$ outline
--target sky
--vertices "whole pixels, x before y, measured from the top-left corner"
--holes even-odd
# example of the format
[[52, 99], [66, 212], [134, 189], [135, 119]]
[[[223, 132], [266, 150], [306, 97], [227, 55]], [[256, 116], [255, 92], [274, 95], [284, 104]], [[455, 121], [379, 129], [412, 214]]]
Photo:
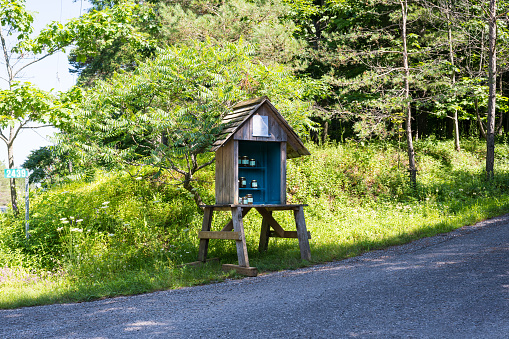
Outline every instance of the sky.
[[[60, 52], [49, 57], [26, 68], [22, 78], [18, 80], [28, 81], [47, 91], [53, 90], [55, 93], [59, 91], [65, 91], [74, 85], [76, 81], [76, 75], [70, 73], [68, 70], [70, 66], [64, 53]], [[74, 3], [73, 0], [26, 0], [26, 8], [31, 12], [34, 17], [34, 33], [38, 32], [47, 24], [53, 21], [65, 22], [71, 18], [78, 17], [89, 7], [89, 3], [85, 0], [78, 0]], [[32, 151], [51, 144], [51, 137], [56, 129], [49, 127], [33, 129], [26, 129], [21, 131], [16, 140], [14, 145], [15, 153], [15, 167], [20, 167]], [[0, 159], [5, 165], [7, 162], [7, 151], [5, 143], [0, 142]], [[4, 63], [0, 63], [0, 77], [6, 78], [6, 71]], [[6, 81], [0, 80], [0, 88], [5, 89], [7, 85]]]

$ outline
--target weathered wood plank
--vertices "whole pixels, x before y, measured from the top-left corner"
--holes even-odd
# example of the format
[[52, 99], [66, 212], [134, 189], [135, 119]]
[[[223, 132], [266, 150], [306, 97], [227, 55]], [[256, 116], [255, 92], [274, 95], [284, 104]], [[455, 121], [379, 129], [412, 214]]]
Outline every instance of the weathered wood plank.
[[309, 243], [304, 214], [302, 205], [298, 210], [294, 210], [294, 214], [297, 231], [298, 238], [300, 251], [302, 260], [306, 260], [311, 261], [311, 255]]
[[229, 133], [228, 134], [232, 132], [236, 129], [236, 126], [231, 126], [233, 127], [229, 127], [222, 130], [224, 131], [221, 132], [225, 133]]
[[284, 230], [279, 224], [273, 217], [271, 213], [265, 209], [261, 207], [255, 207], [256, 209], [263, 217], [274, 230], [280, 237], [284, 237]]
[[232, 145], [232, 154], [231, 159], [229, 163], [232, 169], [232, 181], [228, 188], [230, 190], [229, 195], [229, 202], [233, 204], [238, 204], [239, 196], [239, 190], [238, 177], [239, 179], [238, 170], [239, 144], [237, 140], [229, 141]]
[[[202, 225], [202, 231], [210, 231], [212, 220], [213, 212], [213, 208], [208, 207], [210, 208], [205, 208], [204, 213], [204, 215]], [[200, 261], [205, 262], [206, 260], [208, 249], [209, 240], [207, 239], [200, 239], [199, 251], [198, 256], [198, 261]]]
[[286, 201], [286, 172], [287, 168], [286, 163], [287, 158], [286, 153], [286, 142], [281, 142], [280, 145], [280, 160], [281, 164], [280, 183], [280, 203], [285, 205]]
[[249, 262], [247, 248], [244, 231], [242, 216], [242, 208], [239, 206], [231, 208], [233, 225], [234, 231], [240, 233], [241, 239], [236, 241], [236, 244], [238, 259], [239, 266], [244, 267], [249, 267]]
[[[269, 224], [265, 218], [263, 218], [261, 226], [260, 240], [259, 243], [259, 252], [262, 252], [267, 251], [268, 247], [269, 240], [270, 234], [270, 228]], [[272, 212], [267, 212], [270, 213]]]
[[286, 141], [287, 139], [287, 134], [281, 126], [278, 118], [266, 103], [260, 107], [258, 111], [259, 111], [261, 115], [265, 115], [269, 117], [269, 131], [274, 141]]
[[[205, 262], [199, 261], [196, 261], [192, 262], [186, 263], [179, 265], [175, 266], [177, 267], [192, 266], [198, 267], [205, 263]], [[209, 258], [211, 259], [207, 259], [206, 262], [206, 263], [214, 261], [215, 262], [219, 262], [219, 258]]]
[[[297, 231], [286, 231], [285, 229], [284, 233], [284, 237], [282, 238], [296, 238], [297, 240], [298, 236]], [[276, 232], [272, 231], [270, 233], [270, 237], [274, 237], [281, 238]], [[311, 233], [308, 231], [307, 230], [308, 239], [311, 239]]]
[[256, 267], [244, 267], [237, 265], [227, 264], [223, 264], [222, 266], [222, 270], [225, 271], [235, 270], [237, 273], [251, 277], [255, 277], [258, 275], [258, 271]]
[[[269, 211], [290, 210], [296, 210], [301, 207], [305, 207], [309, 205], [307, 204], [256, 204], [258, 205], [253, 205], [253, 209], [254, 208], [258, 207], [263, 208]], [[205, 208], [212, 208], [216, 211], [230, 211], [231, 207], [235, 207], [236, 205], [237, 204], [232, 204], [227, 203], [227, 204], [204, 205], [202, 205], [198, 207]], [[242, 207], [245, 208], [247, 207]]]
[[249, 113], [257, 106], [249, 106], [251, 107], [247, 107], [237, 110], [236, 110], [229, 114], [225, 116], [223, 120], [221, 121], [229, 120], [234, 119], [232, 118], [245, 117], [249, 115]]
[[294, 149], [299, 153], [296, 154], [310, 155], [309, 151], [305, 147], [303, 143], [300, 139], [296, 133], [290, 126], [288, 123], [280, 114], [270, 101], [266, 101], [265, 103], [274, 113], [277, 116], [281, 126], [287, 133], [287, 140]]
[[228, 240], [226, 239], [233, 240], [241, 240], [241, 236], [238, 232], [210, 231], [200, 231], [198, 234], [198, 238], [203, 239], [221, 239]]
[[220, 147], [216, 152], [216, 158], [215, 163], [216, 161], [215, 182], [215, 191], [216, 203], [222, 203], [224, 202], [221, 189], [220, 188], [224, 186], [224, 177], [222, 174], [224, 165], [223, 160], [224, 148]]
[[[233, 221], [231, 220], [226, 224], [221, 231], [231, 231], [233, 228]], [[251, 207], [243, 207], [242, 210], [242, 217], [243, 217], [248, 214], [251, 209]]]
[[234, 110], [236, 110], [242, 107], [257, 105], [266, 100], [268, 100], [268, 98], [267, 96], [263, 96], [261, 97], [250, 99], [236, 103], [232, 108]]

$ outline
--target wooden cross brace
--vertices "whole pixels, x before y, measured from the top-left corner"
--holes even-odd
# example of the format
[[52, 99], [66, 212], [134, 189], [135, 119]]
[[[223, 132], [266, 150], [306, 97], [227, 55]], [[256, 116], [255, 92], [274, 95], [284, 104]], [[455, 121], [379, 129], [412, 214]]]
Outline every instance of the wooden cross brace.
[[[309, 241], [311, 237], [309, 232], [307, 232], [303, 210], [304, 205], [257, 205], [253, 206], [239, 205], [213, 205], [209, 206], [204, 206], [204, 216], [202, 226], [202, 230], [199, 234], [200, 244], [198, 257], [198, 261], [205, 262], [207, 258], [208, 246], [209, 239], [230, 239], [236, 241], [238, 260], [238, 265], [223, 265], [223, 269], [236, 269], [239, 273], [251, 276], [257, 276], [257, 269], [249, 266], [249, 262], [243, 223], [243, 219], [253, 207], [261, 214], [263, 218], [260, 237], [259, 248], [260, 252], [267, 250], [270, 237], [289, 238], [297, 238], [299, 241], [299, 246], [302, 260], [311, 260]], [[279, 210], [293, 210], [297, 231], [285, 231], [272, 215], [272, 212]], [[231, 210], [232, 218], [220, 231], [210, 231], [211, 227], [212, 218], [214, 210]]]

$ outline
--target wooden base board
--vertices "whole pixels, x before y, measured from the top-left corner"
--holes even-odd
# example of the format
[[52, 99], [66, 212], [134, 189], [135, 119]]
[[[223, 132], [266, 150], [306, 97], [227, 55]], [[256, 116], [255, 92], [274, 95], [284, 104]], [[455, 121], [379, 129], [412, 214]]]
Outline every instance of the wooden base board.
[[223, 264], [222, 266], [222, 270], [225, 271], [235, 270], [237, 273], [251, 277], [255, 277], [258, 275], [258, 271], [256, 267], [243, 267], [238, 265], [228, 264]]
[[206, 262], [198, 261], [187, 263], [180, 265], [177, 266], [177, 267], [192, 266], [198, 267], [205, 263], [211, 262], [212, 261], [219, 262], [219, 258], [209, 258], [211, 259], [207, 259]]

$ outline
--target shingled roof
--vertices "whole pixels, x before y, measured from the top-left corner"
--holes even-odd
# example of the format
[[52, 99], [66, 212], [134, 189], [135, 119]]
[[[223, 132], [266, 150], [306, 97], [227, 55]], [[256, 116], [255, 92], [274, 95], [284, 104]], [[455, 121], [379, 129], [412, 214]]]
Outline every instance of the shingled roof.
[[215, 151], [230, 140], [235, 134], [263, 104], [267, 104], [278, 121], [280, 125], [286, 132], [290, 142], [287, 145], [287, 158], [294, 158], [310, 154], [296, 133], [272, 104], [267, 96], [257, 98], [248, 100], [237, 103], [232, 107], [232, 111], [224, 116], [222, 122], [225, 126], [213, 144], [211, 151]]

